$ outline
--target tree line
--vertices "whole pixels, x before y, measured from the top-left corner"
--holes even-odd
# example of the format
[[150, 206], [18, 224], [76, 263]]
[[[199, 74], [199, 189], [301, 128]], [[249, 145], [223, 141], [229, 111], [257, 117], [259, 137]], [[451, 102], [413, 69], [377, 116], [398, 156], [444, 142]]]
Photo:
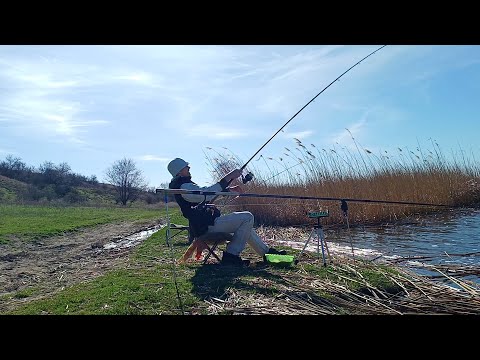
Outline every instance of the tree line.
[[[95, 175], [87, 176], [72, 172], [71, 167], [65, 162], [59, 164], [55, 164], [50, 161], [46, 161], [37, 168], [33, 166], [29, 166], [18, 157], [11, 155], [7, 155], [5, 159], [0, 162], [0, 175], [28, 184], [27, 191], [25, 195], [28, 200], [39, 200], [43, 198], [50, 200], [61, 198], [69, 202], [82, 202], [82, 197], [77, 187], [89, 184], [98, 188], [102, 187]], [[154, 189], [149, 189], [141, 171], [137, 167], [134, 161], [130, 159], [124, 158], [113, 163], [106, 171], [105, 181], [114, 187], [116, 195], [115, 202], [125, 205], [138, 199], [141, 194], [143, 198], [148, 204], [160, 201], [155, 194]]]

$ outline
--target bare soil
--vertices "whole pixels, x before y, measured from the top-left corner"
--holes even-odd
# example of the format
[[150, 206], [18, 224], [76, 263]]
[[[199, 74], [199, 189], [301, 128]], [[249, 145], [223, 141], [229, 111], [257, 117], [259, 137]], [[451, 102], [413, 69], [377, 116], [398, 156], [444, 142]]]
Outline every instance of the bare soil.
[[[7, 244], [0, 244], [0, 314], [13, 309], [21, 304], [48, 296], [74, 284], [90, 280], [126, 263], [133, 248], [111, 249], [105, 249], [104, 245], [161, 224], [162, 220], [158, 219], [144, 222], [125, 222], [90, 227], [58, 236], [54, 236], [38, 240], [27, 240], [13, 237]], [[22, 297], [22, 290], [29, 295]]]

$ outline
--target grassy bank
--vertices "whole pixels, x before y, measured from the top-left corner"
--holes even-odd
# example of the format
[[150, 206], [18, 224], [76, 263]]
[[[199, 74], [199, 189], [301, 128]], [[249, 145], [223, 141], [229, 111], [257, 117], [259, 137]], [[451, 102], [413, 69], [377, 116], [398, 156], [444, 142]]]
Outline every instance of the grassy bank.
[[[179, 259], [187, 247], [186, 238], [180, 235], [172, 239], [171, 246], [167, 248], [164, 228], [146, 240], [131, 252], [128, 263], [93, 280], [77, 284], [59, 291], [51, 297], [28, 302], [32, 292], [24, 291], [19, 295], [26, 303], [7, 314], [138, 314], [147, 315], [170, 314], [174, 315], [187, 314], [390, 314], [413, 313], [452, 313], [459, 312], [480, 313], [478, 297], [465, 296], [445, 287], [439, 290], [435, 285], [409, 274], [398, 268], [357, 260], [354, 264], [350, 259], [336, 257], [326, 268], [320, 265], [314, 256], [306, 255], [301, 262], [291, 268], [281, 268], [264, 265], [259, 256], [247, 248], [243, 255], [254, 263], [248, 268], [227, 267], [214, 263], [209, 264], [191, 263], [173, 266], [173, 259]], [[174, 209], [171, 222], [185, 225], [184, 218]], [[450, 302], [455, 300], [455, 307], [449, 307]]]
[[158, 209], [127, 208], [113, 207], [57, 207], [26, 205], [0, 205], [0, 243], [4, 243], [8, 242], [9, 237], [14, 235], [27, 239], [41, 238], [75, 230], [83, 227], [96, 225], [125, 220], [131, 220], [138, 221], [158, 218], [161, 213]]

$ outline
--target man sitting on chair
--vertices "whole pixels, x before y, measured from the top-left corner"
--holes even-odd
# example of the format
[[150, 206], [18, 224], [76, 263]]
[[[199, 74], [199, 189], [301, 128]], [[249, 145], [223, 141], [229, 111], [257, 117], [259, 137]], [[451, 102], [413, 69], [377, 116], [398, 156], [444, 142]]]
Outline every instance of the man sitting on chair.
[[[252, 247], [254, 251], [265, 259], [264, 254], [280, 254], [285, 255], [286, 251], [279, 251], [266, 245], [253, 229], [254, 222], [254, 218], [253, 214], [247, 211], [235, 212], [222, 216], [217, 208], [206, 209], [206, 211], [197, 211], [195, 207], [200, 204], [205, 200], [209, 201], [216, 195], [179, 194], [174, 194], [175, 198], [181, 209], [183, 216], [189, 220], [191, 228], [195, 237], [200, 236], [207, 232], [218, 232], [233, 233], [233, 239], [227, 245], [222, 257], [222, 264], [240, 265], [239, 266], [250, 264], [248, 260], [242, 260], [239, 255], [244, 249], [247, 243]], [[180, 158], [176, 158], [167, 165], [168, 170], [173, 177], [169, 185], [169, 189], [179, 189], [209, 191], [213, 191], [217, 192], [233, 190], [238, 192], [242, 191], [239, 186], [228, 187], [230, 181], [239, 177], [242, 175], [242, 171], [238, 169], [233, 170], [217, 183], [208, 187], [200, 187], [195, 183], [191, 179], [189, 163]]]

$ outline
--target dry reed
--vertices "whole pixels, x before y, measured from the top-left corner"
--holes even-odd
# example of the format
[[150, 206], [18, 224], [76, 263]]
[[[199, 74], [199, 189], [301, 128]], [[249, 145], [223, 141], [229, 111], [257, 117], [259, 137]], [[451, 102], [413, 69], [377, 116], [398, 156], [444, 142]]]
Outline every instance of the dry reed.
[[[254, 277], [250, 281], [253, 286], [272, 290], [273, 286], [277, 291], [275, 296], [267, 296], [261, 290], [254, 293], [244, 291], [237, 287], [228, 287], [222, 296], [206, 299], [209, 314], [259, 314], [308, 315], [328, 315], [341, 314], [372, 315], [437, 314], [480, 315], [480, 290], [460, 281], [462, 286], [458, 289], [415, 274], [393, 265], [395, 272], [386, 272], [383, 268], [372, 262], [353, 262], [347, 258], [337, 259], [334, 264], [328, 265], [329, 278], [319, 278], [303, 270], [301, 264], [294, 270], [276, 274], [281, 277], [281, 281], [277, 281]], [[387, 279], [398, 285], [394, 290], [381, 290], [370, 284], [361, 274], [366, 268], [381, 274]], [[357, 287], [352, 289], [349, 283], [357, 283]]]
[[[460, 157], [455, 154], [448, 160], [436, 142], [432, 141], [433, 148], [425, 150], [419, 147], [412, 151], [407, 148], [397, 148], [396, 155], [385, 152], [378, 154], [364, 148], [351, 136], [356, 148], [354, 152], [345, 147], [335, 146], [331, 149], [319, 149], [314, 144], [306, 145], [296, 138], [296, 147], [292, 150], [286, 147], [284, 153], [277, 158], [260, 156], [250, 163], [249, 169], [255, 174], [255, 181], [243, 185], [238, 179], [235, 184], [241, 184], [245, 192], [253, 193], [378, 200], [441, 204], [457, 207], [478, 206], [480, 202], [480, 165], [473, 159], [465, 157], [463, 150]], [[301, 201], [293, 199], [253, 198], [242, 197], [234, 200], [223, 200], [223, 205], [230, 205], [229, 210], [247, 210], [253, 212], [258, 224], [284, 226], [305, 223], [307, 211], [330, 210], [330, 217], [324, 220], [325, 224], [343, 224], [345, 220], [338, 201]], [[404, 205], [378, 204], [351, 202], [349, 206], [348, 218], [350, 225], [390, 223], [413, 216], [441, 211], [445, 208]], [[212, 178], [218, 179], [230, 170], [243, 166], [241, 159], [231, 153], [227, 156], [211, 148], [206, 148], [215, 152], [214, 156], [205, 153]]]

